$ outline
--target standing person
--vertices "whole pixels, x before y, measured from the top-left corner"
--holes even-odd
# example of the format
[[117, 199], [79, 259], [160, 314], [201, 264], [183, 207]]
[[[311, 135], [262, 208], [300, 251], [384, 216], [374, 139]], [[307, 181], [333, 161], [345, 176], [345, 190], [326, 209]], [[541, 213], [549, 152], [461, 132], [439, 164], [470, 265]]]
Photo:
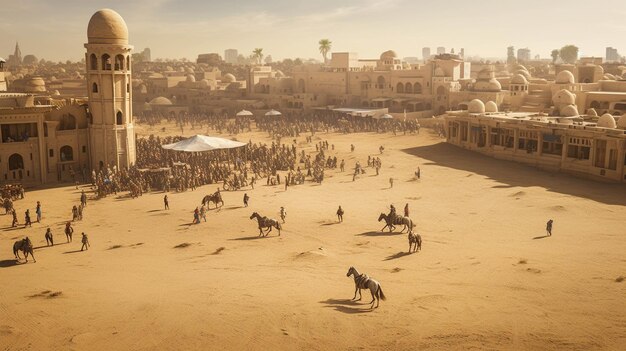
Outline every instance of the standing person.
[[418, 166], [416, 174], [418, 179], [420, 179], [421, 175], [421, 171], [419, 166]]
[[50, 228], [47, 228], [47, 230], [45, 234], [45, 238], [46, 240], [47, 246], [52, 245], [53, 247], [54, 243], [53, 240], [53, 236]]
[[355, 151], [355, 147], [352, 143], [351, 145], [351, 152], [354, 152]]
[[78, 209], [76, 205], [74, 205], [72, 209], [73, 219], [73, 221], [75, 221], [79, 218]]
[[546, 229], [548, 236], [551, 236], [552, 234], [553, 220], [551, 219], [547, 222]]
[[87, 203], [87, 197], [84, 190], [82, 190], [80, 199], [81, 201], [81, 205], [82, 203], [83, 207], [86, 207]]
[[37, 201], [36, 208], [36, 212], [37, 220], [38, 224], [41, 220], [41, 217], [42, 213], [40, 201]]
[[200, 222], [199, 214], [199, 210], [197, 206], [194, 211], [193, 218], [193, 224], [199, 224]]
[[27, 226], [31, 226], [32, 228], [32, 224], [29, 210], [28, 208], [25, 212], [25, 227]]
[[12, 227], [14, 227], [18, 225], [19, 224], [18, 222], [17, 215], [15, 209], [11, 209], [12, 219]]
[[203, 203], [200, 209], [200, 218], [205, 220], [203, 221], [206, 222], [207, 222], [206, 216], [207, 210], [205, 203], [204, 205]]
[[336, 212], [338, 219], [339, 222], [343, 222], [343, 217], [344, 211], [341, 206], [339, 206], [337, 212]]
[[404, 215], [405, 217], [409, 217], [409, 206], [407, 202], [404, 208]]
[[280, 211], [280, 216], [283, 224], [284, 222], [285, 224], [286, 212], [283, 206], [281, 206]]
[[340, 165], [340, 171], [343, 172], [344, 172], [345, 168], [345, 163], [344, 159], [342, 159]]
[[251, 186], [254, 191], [254, 186], [256, 182], [256, 178], [254, 175], [251, 180]]
[[82, 244], [81, 251], [86, 250], [90, 247], [89, 241], [87, 235], [83, 232], [82, 231], [82, 236], [81, 240]]
[[244, 207], [248, 207], [248, 202], [250, 198], [247, 194], [248, 193], [245, 193], [243, 199]]
[[169, 203], [167, 193], [164, 197], [163, 202], [164, 200], [164, 208], [165, 210], [169, 210]]
[[390, 188], [393, 188], [393, 178], [391, 177], [389, 178]]
[[78, 216], [79, 220], [82, 220], [83, 218], [83, 207], [81, 203], [78, 207]]
[[72, 226], [70, 221], [69, 221], [66, 223], [65, 232], [68, 244], [70, 242], [72, 242], [72, 237], [74, 230]]

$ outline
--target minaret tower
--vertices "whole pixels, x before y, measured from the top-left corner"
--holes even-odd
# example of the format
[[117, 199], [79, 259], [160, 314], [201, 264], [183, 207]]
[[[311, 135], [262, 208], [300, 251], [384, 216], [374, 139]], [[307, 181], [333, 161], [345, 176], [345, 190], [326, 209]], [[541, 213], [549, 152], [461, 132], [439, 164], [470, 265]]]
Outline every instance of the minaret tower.
[[107, 166], [121, 168], [127, 168], [134, 164], [136, 159], [132, 107], [131, 74], [131, 51], [133, 47], [128, 44], [128, 31], [125, 21], [117, 12], [109, 9], [104, 9], [96, 12], [91, 18], [88, 25], [88, 41], [85, 45], [86, 51], [86, 66], [90, 116], [89, 133], [89, 142], [90, 158], [92, 169], [97, 170]]

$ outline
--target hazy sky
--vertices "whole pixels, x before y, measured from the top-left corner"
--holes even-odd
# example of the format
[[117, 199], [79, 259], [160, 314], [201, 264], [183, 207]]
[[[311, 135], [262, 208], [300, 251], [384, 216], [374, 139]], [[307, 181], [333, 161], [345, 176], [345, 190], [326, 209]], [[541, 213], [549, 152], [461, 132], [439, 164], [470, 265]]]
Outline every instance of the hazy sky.
[[505, 57], [507, 46], [528, 47], [535, 54], [548, 57], [552, 49], [568, 44], [578, 45], [583, 55], [604, 56], [606, 46], [617, 47], [622, 55], [626, 54], [626, 0], [581, 1], [543, 0], [512, 1], [506, 0], [321, 0], [308, 1], [286, 0], [117, 0], [103, 1], [81, 0], [5, 0], [0, 7], [0, 56], [4, 57], [13, 52], [16, 39], [20, 44], [23, 55], [31, 54], [51, 60], [79, 59], [83, 57], [87, 25], [90, 17], [98, 9], [108, 7], [120, 13], [129, 27], [131, 43], [138, 52], [145, 47], [151, 47], [153, 58], [163, 57], [195, 59], [199, 53], [217, 52], [223, 55], [224, 49], [234, 48], [247, 55], [257, 46], [276, 59], [291, 57], [320, 57], [317, 46], [318, 39], [329, 38], [333, 43], [333, 51], [355, 51], [363, 58], [372, 58], [389, 49], [395, 50], [400, 57], [413, 56], [421, 57], [421, 47], [465, 48], [467, 55], [480, 55], [486, 57]]

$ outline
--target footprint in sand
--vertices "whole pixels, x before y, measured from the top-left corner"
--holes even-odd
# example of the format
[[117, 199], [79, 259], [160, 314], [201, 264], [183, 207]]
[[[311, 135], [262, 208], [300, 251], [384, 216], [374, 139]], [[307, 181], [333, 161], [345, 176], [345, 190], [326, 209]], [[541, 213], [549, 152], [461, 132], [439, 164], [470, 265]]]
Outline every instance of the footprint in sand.
[[397, 273], [403, 270], [402, 268], [396, 267], [392, 269], [391, 272], [392, 273]]
[[615, 281], [615, 282], [619, 283], [623, 282], [626, 278], [624, 276], [620, 276], [616, 278]]
[[543, 272], [539, 269], [533, 268], [528, 268], [527, 271], [532, 273], [539, 274]]
[[186, 248], [192, 245], [193, 244], [189, 243], [185, 242], [186, 243], [177, 244], [179, 245], [174, 246], [174, 248]]
[[512, 194], [508, 196], [513, 197], [519, 198], [518, 197], [526, 195], [527, 194], [523, 191], [519, 191], [515, 193]]

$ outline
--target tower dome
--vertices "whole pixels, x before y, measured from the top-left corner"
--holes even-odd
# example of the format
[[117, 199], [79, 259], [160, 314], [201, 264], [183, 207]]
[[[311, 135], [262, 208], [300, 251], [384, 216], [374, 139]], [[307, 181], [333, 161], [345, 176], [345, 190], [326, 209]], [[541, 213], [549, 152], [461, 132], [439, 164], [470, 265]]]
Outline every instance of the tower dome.
[[570, 105], [575, 104], [576, 95], [565, 89], [562, 89], [554, 95], [552, 100], [555, 105]]
[[522, 85], [528, 85], [528, 81], [524, 75], [518, 73], [513, 76], [510, 82], [511, 84]]
[[194, 75], [192, 74], [187, 74], [186, 77], [186, 82], [192, 83], [197, 81], [196, 80], [196, 79]]
[[609, 128], [613, 129], [617, 128], [617, 125], [614, 117], [610, 114], [606, 113], [599, 117], [597, 124], [598, 127]]
[[478, 99], [473, 99], [469, 104], [468, 108], [468, 112], [476, 114], [485, 113], [485, 105], [482, 101]]
[[617, 128], [624, 129], [626, 130], [626, 115], [622, 115], [617, 122]]
[[498, 112], [498, 108], [497, 104], [493, 101], [488, 101], [485, 105], [485, 112], [494, 113]]
[[573, 75], [570, 71], [565, 70], [560, 72], [559, 72], [556, 77], [555, 82], [558, 84], [573, 84], [575, 83], [575, 79]]
[[574, 105], [567, 105], [560, 110], [560, 116], [563, 117], [574, 117], [579, 116], [579, 114], [576, 106]]
[[227, 73], [222, 77], [222, 81], [229, 83], [236, 82], [236, 78], [233, 74], [229, 73]]
[[117, 44], [128, 45], [128, 28], [123, 18], [116, 12], [110, 9], [103, 9], [96, 12], [91, 18], [89, 22], [87, 31], [88, 39], [88, 43], [93, 44]]

